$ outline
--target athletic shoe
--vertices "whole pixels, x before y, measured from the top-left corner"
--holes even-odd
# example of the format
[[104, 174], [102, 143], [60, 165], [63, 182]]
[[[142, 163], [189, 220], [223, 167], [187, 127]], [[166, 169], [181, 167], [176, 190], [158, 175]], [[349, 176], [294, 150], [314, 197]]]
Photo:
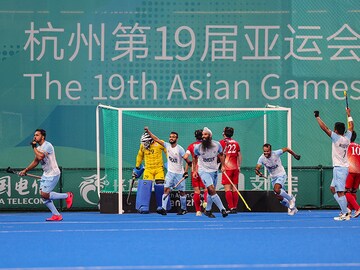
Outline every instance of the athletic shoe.
[[356, 218], [360, 216], [360, 208], [354, 213], [353, 218]]
[[295, 206], [294, 208], [289, 210], [288, 213], [288, 215], [292, 216], [296, 214], [298, 211], [298, 210]]
[[350, 219], [350, 214], [348, 213], [344, 214], [342, 214], [342, 215], [338, 217], [334, 217], [334, 220], [339, 221], [349, 221]]
[[46, 219], [46, 221], [62, 221], [63, 219], [61, 215], [52, 215], [52, 217]]
[[70, 209], [72, 206], [73, 202], [73, 198], [74, 196], [72, 192], [67, 192], [68, 196], [65, 200], [66, 201], [67, 209]]
[[206, 211], [205, 209], [204, 214], [205, 215], [210, 218], [215, 218], [215, 214], [214, 216], [213, 213], [210, 211]]
[[202, 216], [202, 215], [201, 211], [197, 211], [196, 214], [196, 216]]
[[178, 215], [185, 215], [187, 212], [187, 210], [182, 209], [181, 208], [177, 214]]
[[222, 209], [221, 211], [222, 215], [224, 218], [228, 216], [228, 211], [225, 210], [227, 209]]
[[229, 214], [237, 214], [237, 212], [236, 208], [232, 208], [234, 209], [230, 209]]
[[[351, 217], [351, 213], [352, 211], [348, 208], [347, 207], [347, 212]], [[339, 218], [342, 214], [343, 215], [342, 211], [340, 211], [339, 216]]]
[[289, 207], [291, 210], [295, 208], [296, 199], [295, 196], [292, 196], [292, 198], [289, 202]]
[[163, 215], [167, 215], [167, 213], [165, 209], [161, 208], [160, 208], [156, 210], [157, 213]]

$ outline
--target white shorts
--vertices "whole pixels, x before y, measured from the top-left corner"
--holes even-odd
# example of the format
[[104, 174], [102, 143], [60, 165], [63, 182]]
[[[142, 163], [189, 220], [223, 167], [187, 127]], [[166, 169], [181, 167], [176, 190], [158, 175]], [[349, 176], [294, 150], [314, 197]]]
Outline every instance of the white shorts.
[[[169, 172], [168, 171], [165, 177], [165, 183], [164, 187], [166, 188], [170, 188], [175, 186], [182, 178], [183, 177], [182, 174], [175, 173]], [[181, 191], [185, 191], [185, 180], [178, 185], [176, 189]]]
[[271, 178], [271, 183], [273, 188], [275, 185], [276, 184], [280, 184], [283, 188], [287, 179], [287, 175], [282, 175], [280, 176], [276, 176], [278, 177]]
[[198, 173], [205, 186], [208, 187], [212, 185], [214, 185], [214, 187], [216, 187], [218, 178], [218, 173], [217, 171], [213, 172], [211, 172], [199, 171]]
[[60, 178], [60, 173], [59, 175], [53, 176], [42, 176], [40, 182], [40, 189], [42, 192], [49, 193], [54, 190]]
[[333, 170], [333, 178], [330, 186], [335, 187], [335, 191], [337, 192], [341, 192], [345, 191], [346, 177], [347, 179], [348, 172], [348, 168], [346, 167], [334, 167]]

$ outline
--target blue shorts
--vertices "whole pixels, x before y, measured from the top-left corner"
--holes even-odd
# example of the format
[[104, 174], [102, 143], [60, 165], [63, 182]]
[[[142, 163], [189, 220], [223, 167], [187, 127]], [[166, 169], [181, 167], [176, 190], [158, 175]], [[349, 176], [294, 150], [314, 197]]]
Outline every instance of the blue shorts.
[[217, 171], [213, 172], [211, 172], [199, 171], [198, 174], [199, 174], [201, 179], [206, 187], [208, 187], [212, 185], [214, 185], [214, 187], [216, 187], [218, 178], [218, 173]]
[[[168, 171], [165, 177], [165, 183], [164, 187], [166, 188], [170, 188], [173, 187], [182, 179], [183, 175], [181, 174], [169, 172]], [[177, 186], [177, 190], [184, 191], [185, 191], [185, 180], [184, 180]]]
[[40, 182], [40, 189], [42, 192], [49, 193], [55, 188], [60, 178], [60, 173], [59, 175], [53, 176], [42, 176]]
[[347, 179], [348, 172], [348, 168], [346, 167], [334, 167], [333, 170], [333, 178], [330, 186], [335, 187], [335, 191], [337, 192], [341, 192], [345, 191], [346, 177]]
[[287, 179], [287, 175], [281, 175], [283, 176], [279, 176], [272, 178], [271, 179], [271, 183], [273, 188], [275, 185], [276, 184], [280, 184], [283, 188]]

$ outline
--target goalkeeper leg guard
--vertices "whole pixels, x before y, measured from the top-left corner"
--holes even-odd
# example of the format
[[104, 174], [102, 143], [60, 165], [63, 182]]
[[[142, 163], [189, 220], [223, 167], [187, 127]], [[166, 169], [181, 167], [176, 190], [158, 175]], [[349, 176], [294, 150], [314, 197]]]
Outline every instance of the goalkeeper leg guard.
[[[162, 208], [163, 199], [162, 198], [164, 197], [162, 197], [164, 193], [164, 184], [159, 184], [155, 183], [154, 186], [155, 195], [157, 207], [157, 209]], [[171, 208], [170, 200], [168, 198], [171, 196], [168, 196], [167, 200], [167, 204], [165, 210], [169, 211]]]
[[148, 180], [138, 180], [138, 188], [136, 196], [136, 208], [141, 214], [145, 214], [149, 213], [150, 197], [151, 199], [152, 183], [154, 181]]

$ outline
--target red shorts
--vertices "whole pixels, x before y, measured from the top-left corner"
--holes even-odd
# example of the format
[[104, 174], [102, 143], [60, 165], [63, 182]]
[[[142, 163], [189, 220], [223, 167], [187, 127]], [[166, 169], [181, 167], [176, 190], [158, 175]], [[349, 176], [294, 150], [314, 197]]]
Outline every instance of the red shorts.
[[222, 176], [222, 185], [231, 185], [230, 181], [228, 179], [225, 174], [226, 173], [229, 178], [230, 178], [234, 185], [238, 185], [239, 179], [239, 170], [226, 170], [225, 173], [223, 171]]
[[195, 177], [193, 172], [192, 174], [191, 172], [192, 182], [192, 187], [197, 187], [205, 189], [205, 186], [200, 177], [200, 176]]
[[356, 191], [359, 187], [360, 181], [360, 174], [358, 173], [349, 173], [347, 177], [346, 182], [345, 188], [348, 189], [356, 189]]

